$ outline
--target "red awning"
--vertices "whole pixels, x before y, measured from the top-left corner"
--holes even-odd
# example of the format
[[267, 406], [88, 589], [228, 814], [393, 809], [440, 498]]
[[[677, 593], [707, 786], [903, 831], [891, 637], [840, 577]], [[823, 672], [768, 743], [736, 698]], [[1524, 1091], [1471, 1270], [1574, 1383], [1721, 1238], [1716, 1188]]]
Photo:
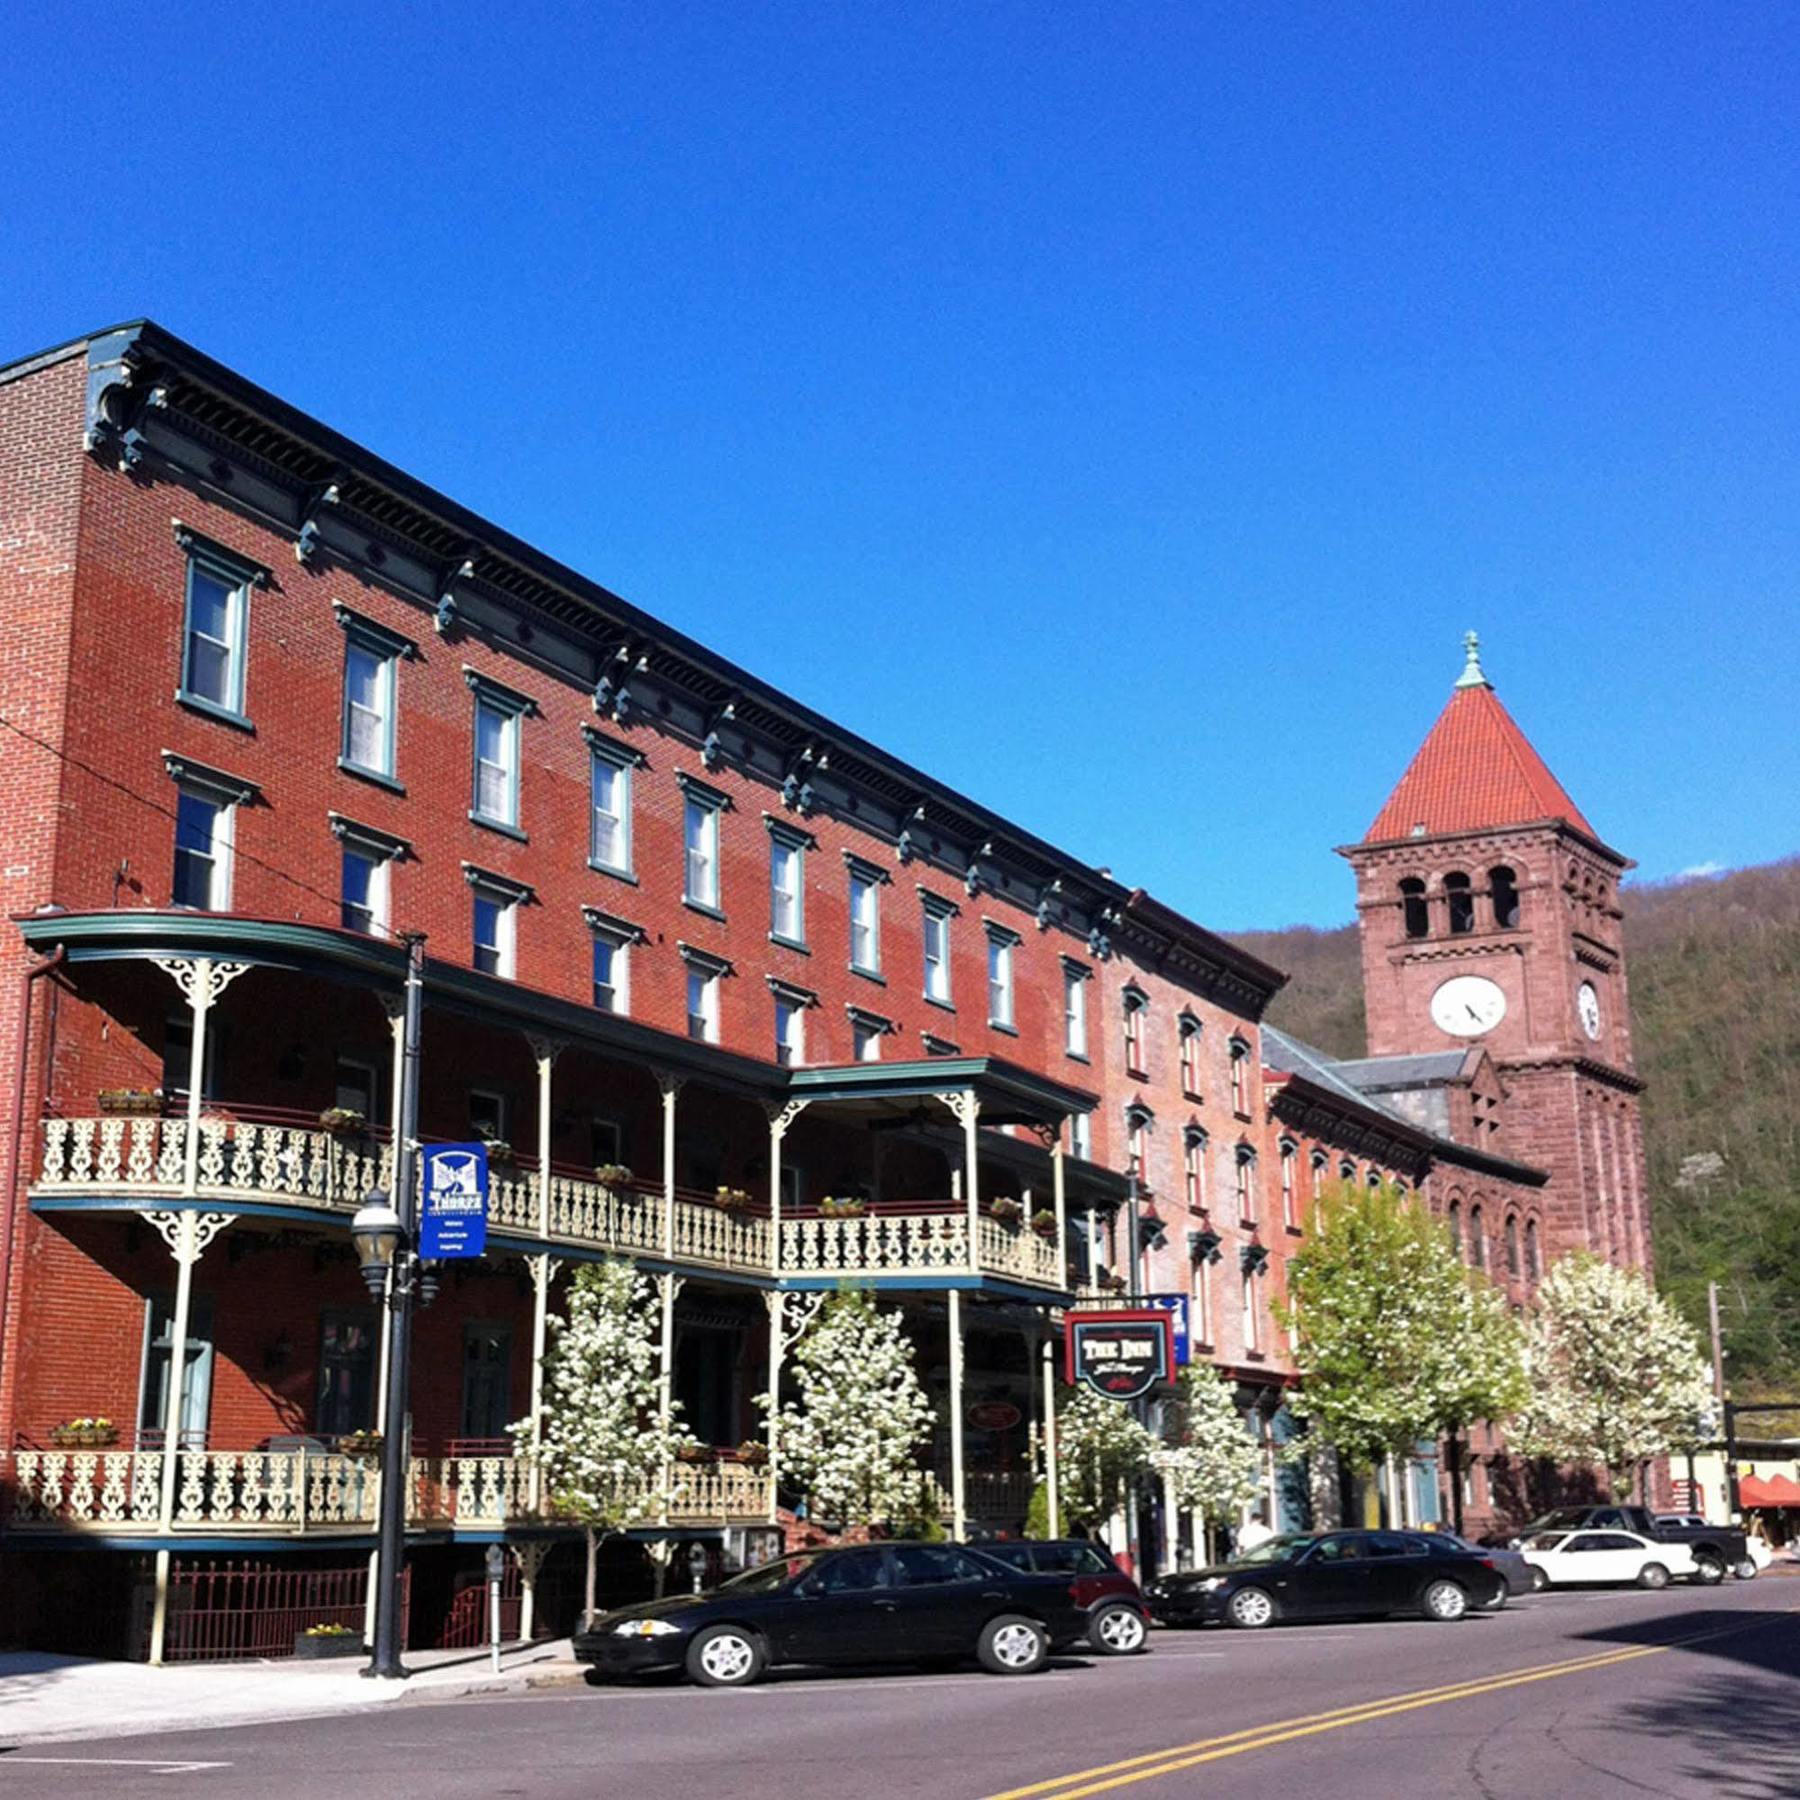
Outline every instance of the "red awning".
[[1761, 1508], [1800, 1507], [1800, 1484], [1787, 1477], [1778, 1475], [1767, 1479], [1747, 1474], [1739, 1479], [1740, 1502], [1744, 1507]]

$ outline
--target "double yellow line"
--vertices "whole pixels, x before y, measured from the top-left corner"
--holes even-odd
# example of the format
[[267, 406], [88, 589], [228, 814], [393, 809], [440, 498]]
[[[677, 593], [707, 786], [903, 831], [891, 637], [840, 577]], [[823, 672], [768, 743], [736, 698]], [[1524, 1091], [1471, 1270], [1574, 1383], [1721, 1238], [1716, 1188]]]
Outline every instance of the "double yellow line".
[[1758, 1627], [1797, 1609], [1770, 1609], [1733, 1625], [1660, 1644], [1595, 1653], [1445, 1686], [1402, 1694], [1241, 1730], [1129, 1758], [989, 1796], [987, 1800], [1074, 1800], [1176, 1773], [1192, 1767], [1402, 1713], [1555, 1678], [1605, 1668]]

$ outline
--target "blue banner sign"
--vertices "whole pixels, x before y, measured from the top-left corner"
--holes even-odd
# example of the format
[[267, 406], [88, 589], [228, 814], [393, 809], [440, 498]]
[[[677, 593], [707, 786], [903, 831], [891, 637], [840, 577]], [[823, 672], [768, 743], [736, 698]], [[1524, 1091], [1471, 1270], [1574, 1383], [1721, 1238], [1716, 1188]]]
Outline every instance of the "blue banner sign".
[[1185, 1366], [1190, 1362], [1191, 1333], [1190, 1329], [1191, 1307], [1191, 1296], [1180, 1294], [1149, 1295], [1145, 1301], [1146, 1305], [1167, 1310], [1171, 1313], [1175, 1364], [1178, 1368]]
[[426, 1261], [478, 1257], [485, 1249], [489, 1179], [486, 1146], [478, 1143], [428, 1146], [422, 1150], [423, 1186], [419, 1254]]

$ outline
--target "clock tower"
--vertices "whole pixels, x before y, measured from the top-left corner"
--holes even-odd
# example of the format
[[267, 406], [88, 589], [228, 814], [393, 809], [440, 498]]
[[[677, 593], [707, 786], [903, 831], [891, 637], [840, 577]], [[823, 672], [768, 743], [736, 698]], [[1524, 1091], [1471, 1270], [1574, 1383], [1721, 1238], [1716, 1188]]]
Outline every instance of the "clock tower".
[[1650, 1247], [1638, 1097], [1643, 1086], [1634, 1074], [1618, 889], [1631, 861], [1605, 843], [1534, 750], [1482, 672], [1477, 638], [1469, 633], [1464, 668], [1444, 709], [1361, 842], [1341, 849], [1356, 873], [1369, 1054], [1380, 1059], [1482, 1047], [1491, 1058], [1505, 1094], [1491, 1147], [1508, 1159], [1548, 1171], [1545, 1223], [1551, 1254], [1584, 1247], [1623, 1265], [1648, 1267]]

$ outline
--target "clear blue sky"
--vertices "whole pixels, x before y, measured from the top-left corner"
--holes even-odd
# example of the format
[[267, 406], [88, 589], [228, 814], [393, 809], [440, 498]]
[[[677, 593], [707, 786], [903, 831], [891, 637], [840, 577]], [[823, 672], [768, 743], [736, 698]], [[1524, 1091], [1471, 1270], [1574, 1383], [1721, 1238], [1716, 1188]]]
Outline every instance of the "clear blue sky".
[[1769, 859], [1800, 848], [1800, 245], [1800, 57], [1791, 10], [1759, 6], [680, 5], [357, 7], [76, 8], [54, 0], [9, 15], [0, 135], [0, 360], [143, 313], [824, 710], [1060, 843], [1221, 928], [1347, 919], [1351, 883], [1330, 847], [1360, 834], [1451, 688], [1463, 629], [1479, 627], [1498, 690], [1599, 829], [1652, 876]]

